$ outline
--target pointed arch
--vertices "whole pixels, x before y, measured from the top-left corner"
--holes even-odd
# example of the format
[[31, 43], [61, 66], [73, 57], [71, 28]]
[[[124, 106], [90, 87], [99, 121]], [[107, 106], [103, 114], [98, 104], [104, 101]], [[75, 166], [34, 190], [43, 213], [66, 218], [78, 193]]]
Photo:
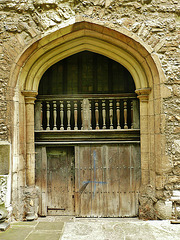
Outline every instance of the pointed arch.
[[76, 23], [68, 27], [59, 30], [44, 37], [36, 42], [26, 49], [17, 62], [12, 72], [13, 85], [15, 86], [18, 80], [23, 91], [24, 90], [37, 91], [40, 79], [45, 71], [51, 66], [57, 62], [73, 54], [86, 50], [101, 54], [118, 62], [128, 69], [135, 81], [136, 89], [147, 88], [151, 87], [154, 80], [154, 75], [157, 78], [158, 71], [151, 55], [151, 49], [147, 49], [142, 45], [137, 37], [133, 38], [123, 33], [118, 32], [99, 25], [86, 22], [79, 23]]

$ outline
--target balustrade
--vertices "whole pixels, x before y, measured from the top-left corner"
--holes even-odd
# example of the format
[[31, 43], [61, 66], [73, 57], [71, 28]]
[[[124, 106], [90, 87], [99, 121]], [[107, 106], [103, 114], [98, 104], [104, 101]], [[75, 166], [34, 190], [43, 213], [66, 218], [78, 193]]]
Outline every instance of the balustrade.
[[37, 130], [59, 130], [63, 131], [67, 130], [71, 131], [84, 130], [115, 130], [128, 129], [139, 128], [139, 123], [133, 121], [135, 118], [137, 122], [137, 113], [139, 116], [138, 103], [138, 99], [135, 97], [123, 96], [117, 96], [109, 97], [111, 96], [89, 97], [62, 97], [48, 97], [42, 96], [37, 99], [36, 103], [40, 108], [35, 108], [41, 116], [40, 121], [42, 121], [36, 125], [41, 127]]

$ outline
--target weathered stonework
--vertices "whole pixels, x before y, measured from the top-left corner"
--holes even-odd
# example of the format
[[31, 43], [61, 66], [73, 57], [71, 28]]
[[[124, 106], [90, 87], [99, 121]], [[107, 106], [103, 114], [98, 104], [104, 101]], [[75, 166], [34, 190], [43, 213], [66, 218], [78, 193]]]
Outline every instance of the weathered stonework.
[[5, 176], [0, 176], [0, 201], [1, 205], [3, 202], [4, 204], [6, 200], [7, 186], [7, 177]]
[[[23, 195], [22, 190], [26, 185], [26, 147], [23, 143], [24, 139], [24, 127], [19, 116], [19, 111], [23, 115], [23, 108], [24, 100], [18, 95], [22, 88], [19, 82], [13, 83], [14, 66], [18, 62], [16, 69], [22, 67], [23, 61], [19, 63], [18, 60], [25, 50], [34, 43], [51, 33], [66, 26], [71, 26], [75, 23], [82, 22], [88, 22], [97, 24], [104, 27], [121, 32], [128, 32], [131, 37], [143, 42], [144, 45], [155, 58], [159, 59], [156, 63], [162, 71], [160, 78], [161, 82], [153, 85], [152, 94], [157, 97], [154, 100], [153, 111], [149, 115], [156, 119], [153, 126], [149, 126], [151, 138], [151, 149], [155, 149], [155, 156], [149, 152], [150, 160], [148, 168], [151, 173], [151, 180], [147, 180], [148, 183], [153, 185], [152, 192], [149, 196], [147, 190], [143, 190], [145, 194], [145, 199], [140, 197], [141, 206], [140, 210], [142, 218], [164, 218], [161, 213], [168, 200], [173, 196], [173, 191], [180, 190], [180, 113], [179, 109], [180, 101], [180, 76], [179, 72], [180, 60], [180, 33], [180, 3], [176, 0], [124, 0], [120, 1], [114, 0], [97, 0], [93, 1], [73, 0], [23, 0], [19, 1], [15, 0], [0, 0], [0, 110], [0, 141], [9, 141], [13, 146], [12, 156], [13, 166], [12, 170], [13, 184], [12, 202], [14, 206], [14, 214], [23, 217], [24, 206], [19, 199]], [[150, 211], [144, 210], [147, 202], [150, 203]], [[159, 142], [160, 145], [153, 144], [153, 141]], [[151, 94], [148, 101], [153, 101]], [[164, 136], [158, 141], [159, 136]]]
[[[37, 187], [26, 187], [24, 190], [24, 200], [25, 204], [24, 209], [25, 218], [29, 220], [32, 220], [37, 219], [38, 217], [37, 212], [38, 214], [39, 198], [39, 192]], [[28, 218], [29, 216], [29, 219]]]

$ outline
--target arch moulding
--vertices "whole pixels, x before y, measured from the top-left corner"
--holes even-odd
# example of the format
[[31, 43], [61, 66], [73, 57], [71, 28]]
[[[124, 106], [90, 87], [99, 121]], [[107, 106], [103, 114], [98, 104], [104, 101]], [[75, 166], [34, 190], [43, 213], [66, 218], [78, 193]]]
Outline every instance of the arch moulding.
[[80, 22], [56, 31], [40, 39], [27, 48], [17, 61], [11, 75], [11, 85], [15, 86], [18, 80], [20, 90], [37, 91], [38, 89], [39, 82], [43, 74], [49, 67], [62, 59], [79, 52], [86, 50], [101, 54], [110, 58], [118, 62], [128, 69], [133, 77], [137, 89], [152, 87], [153, 81], [158, 81], [157, 78], [158, 73], [156, 65], [151, 55], [152, 50], [142, 45], [140, 40], [136, 35], [129, 36], [114, 30], [99, 25], [86, 22]]

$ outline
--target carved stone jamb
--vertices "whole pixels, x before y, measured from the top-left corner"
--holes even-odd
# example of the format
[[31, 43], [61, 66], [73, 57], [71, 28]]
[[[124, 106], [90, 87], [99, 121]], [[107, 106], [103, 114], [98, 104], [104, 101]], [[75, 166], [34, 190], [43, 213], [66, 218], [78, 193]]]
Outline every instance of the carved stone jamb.
[[149, 157], [150, 153], [149, 146], [148, 124], [148, 104], [149, 94], [151, 90], [150, 88], [144, 88], [142, 89], [138, 89], [134, 92], [139, 95], [136, 97], [139, 98], [140, 102], [140, 129], [141, 147], [141, 182], [142, 186], [150, 183], [150, 174]]
[[153, 206], [156, 201], [155, 197], [154, 187], [149, 183], [151, 182], [150, 177], [151, 177], [150, 172], [150, 143], [149, 132], [148, 125], [149, 127], [148, 120], [149, 119], [148, 112], [149, 96], [151, 89], [152, 88], [145, 88], [141, 89], [138, 89], [135, 91], [138, 96], [137, 97], [140, 101], [140, 123], [141, 145], [141, 187], [139, 199], [139, 218], [142, 219], [154, 219], [156, 218], [154, 206]]
[[150, 88], [145, 88], [141, 89], [138, 89], [134, 92], [139, 95], [137, 97], [139, 98], [140, 102], [140, 127], [141, 145], [141, 181], [142, 185], [146, 185], [150, 183], [149, 160], [149, 156], [150, 152], [149, 148], [148, 121], [148, 104], [149, 94], [151, 90]]
[[34, 135], [34, 106], [37, 94], [39, 93], [35, 91], [29, 91], [25, 90], [27, 91], [22, 91], [23, 96], [24, 94], [25, 103], [26, 121], [26, 182], [27, 186], [34, 186], [35, 184], [35, 154]]

